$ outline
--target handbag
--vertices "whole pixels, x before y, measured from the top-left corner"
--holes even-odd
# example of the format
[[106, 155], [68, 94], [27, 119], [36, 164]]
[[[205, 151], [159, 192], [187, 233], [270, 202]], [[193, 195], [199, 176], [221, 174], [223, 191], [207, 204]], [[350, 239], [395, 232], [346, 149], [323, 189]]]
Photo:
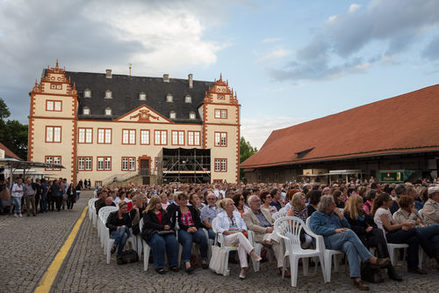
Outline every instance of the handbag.
[[212, 247], [212, 254], [211, 259], [209, 265], [209, 269], [218, 274], [224, 275], [228, 275], [229, 273], [225, 266], [225, 263], [227, 256], [228, 258], [227, 251], [216, 245], [215, 245], [213, 246]]
[[157, 232], [158, 234], [158, 235], [162, 236], [172, 234], [174, 234], [174, 230], [162, 230]]
[[137, 252], [132, 249], [124, 251], [123, 251], [121, 255], [117, 258], [117, 264], [119, 265], [136, 262], [140, 259], [139, 258]]

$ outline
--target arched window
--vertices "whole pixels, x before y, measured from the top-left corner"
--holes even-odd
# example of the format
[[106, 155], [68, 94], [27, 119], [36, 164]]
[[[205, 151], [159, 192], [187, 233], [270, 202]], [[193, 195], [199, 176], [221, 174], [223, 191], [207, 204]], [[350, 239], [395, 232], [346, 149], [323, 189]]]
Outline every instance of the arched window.
[[191, 111], [189, 114], [189, 119], [194, 120], [192, 119], [196, 119], [196, 117], [195, 112]]
[[112, 115], [112, 111], [111, 108], [107, 107], [105, 110], [105, 115], [110, 116]]
[[106, 90], [105, 94], [105, 98], [107, 99], [111, 99], [112, 97], [112, 92], [110, 90]]
[[89, 89], [85, 89], [84, 92], [84, 98], [91, 98], [91, 90]]
[[83, 115], [90, 115], [90, 108], [87, 107], [83, 107]]
[[166, 101], [169, 102], [173, 102], [173, 96], [170, 94], [169, 93], [166, 97]]
[[185, 98], [185, 103], [192, 103], [192, 100], [190, 95], [186, 95]]
[[170, 115], [170, 119], [175, 119], [176, 117], [176, 112], [175, 111], [171, 111], [169, 117]]

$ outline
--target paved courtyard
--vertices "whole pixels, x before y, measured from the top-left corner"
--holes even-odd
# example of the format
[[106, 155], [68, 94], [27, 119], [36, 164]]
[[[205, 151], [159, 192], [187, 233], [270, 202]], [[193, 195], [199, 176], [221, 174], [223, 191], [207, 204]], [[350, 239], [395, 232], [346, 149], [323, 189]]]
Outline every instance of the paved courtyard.
[[[120, 266], [116, 264], [114, 257], [109, 265], [106, 264], [105, 256], [98, 240], [96, 231], [86, 217], [70, 252], [64, 262], [52, 287], [52, 292], [355, 292], [351, 281], [342, 268], [341, 273], [333, 273], [331, 283], [325, 285], [320, 271], [314, 276], [304, 277], [300, 270], [297, 289], [290, 287], [290, 279], [283, 280], [274, 270], [274, 264], [265, 263], [261, 265], [261, 271], [257, 273], [249, 270], [246, 280], [242, 281], [238, 279], [239, 268], [237, 264], [231, 264], [231, 275], [227, 277], [217, 275], [208, 270], [197, 269], [192, 275], [188, 276], [183, 271], [161, 275], [157, 274], [150, 265], [148, 272], [144, 272], [142, 262]], [[32, 292], [67, 237], [86, 204], [90, 194], [83, 193], [79, 202], [72, 211], [54, 212], [27, 218], [18, 219], [7, 216], [0, 217], [0, 264], [0, 292]], [[404, 281], [399, 283], [385, 278], [385, 282], [380, 284], [370, 284], [371, 292], [439, 292], [439, 272], [428, 267], [429, 274], [422, 276], [404, 273]]]

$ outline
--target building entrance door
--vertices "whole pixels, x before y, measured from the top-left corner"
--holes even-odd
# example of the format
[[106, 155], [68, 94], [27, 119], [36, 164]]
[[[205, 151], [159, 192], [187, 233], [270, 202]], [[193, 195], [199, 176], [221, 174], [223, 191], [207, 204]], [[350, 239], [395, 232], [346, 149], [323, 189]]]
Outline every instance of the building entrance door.
[[150, 160], [148, 159], [140, 159], [140, 175], [149, 175], [150, 173]]

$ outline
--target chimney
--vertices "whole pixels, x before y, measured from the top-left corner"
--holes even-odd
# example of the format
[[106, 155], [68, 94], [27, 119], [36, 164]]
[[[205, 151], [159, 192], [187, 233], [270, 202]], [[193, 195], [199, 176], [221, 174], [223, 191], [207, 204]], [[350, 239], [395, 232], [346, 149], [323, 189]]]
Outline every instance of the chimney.
[[193, 74], [189, 74], [188, 76], [189, 88], [193, 88]]
[[163, 82], [165, 82], [169, 83], [169, 74], [163, 74]]
[[110, 69], [106, 69], [106, 78], [107, 78], [111, 79], [112, 77], [112, 70]]

